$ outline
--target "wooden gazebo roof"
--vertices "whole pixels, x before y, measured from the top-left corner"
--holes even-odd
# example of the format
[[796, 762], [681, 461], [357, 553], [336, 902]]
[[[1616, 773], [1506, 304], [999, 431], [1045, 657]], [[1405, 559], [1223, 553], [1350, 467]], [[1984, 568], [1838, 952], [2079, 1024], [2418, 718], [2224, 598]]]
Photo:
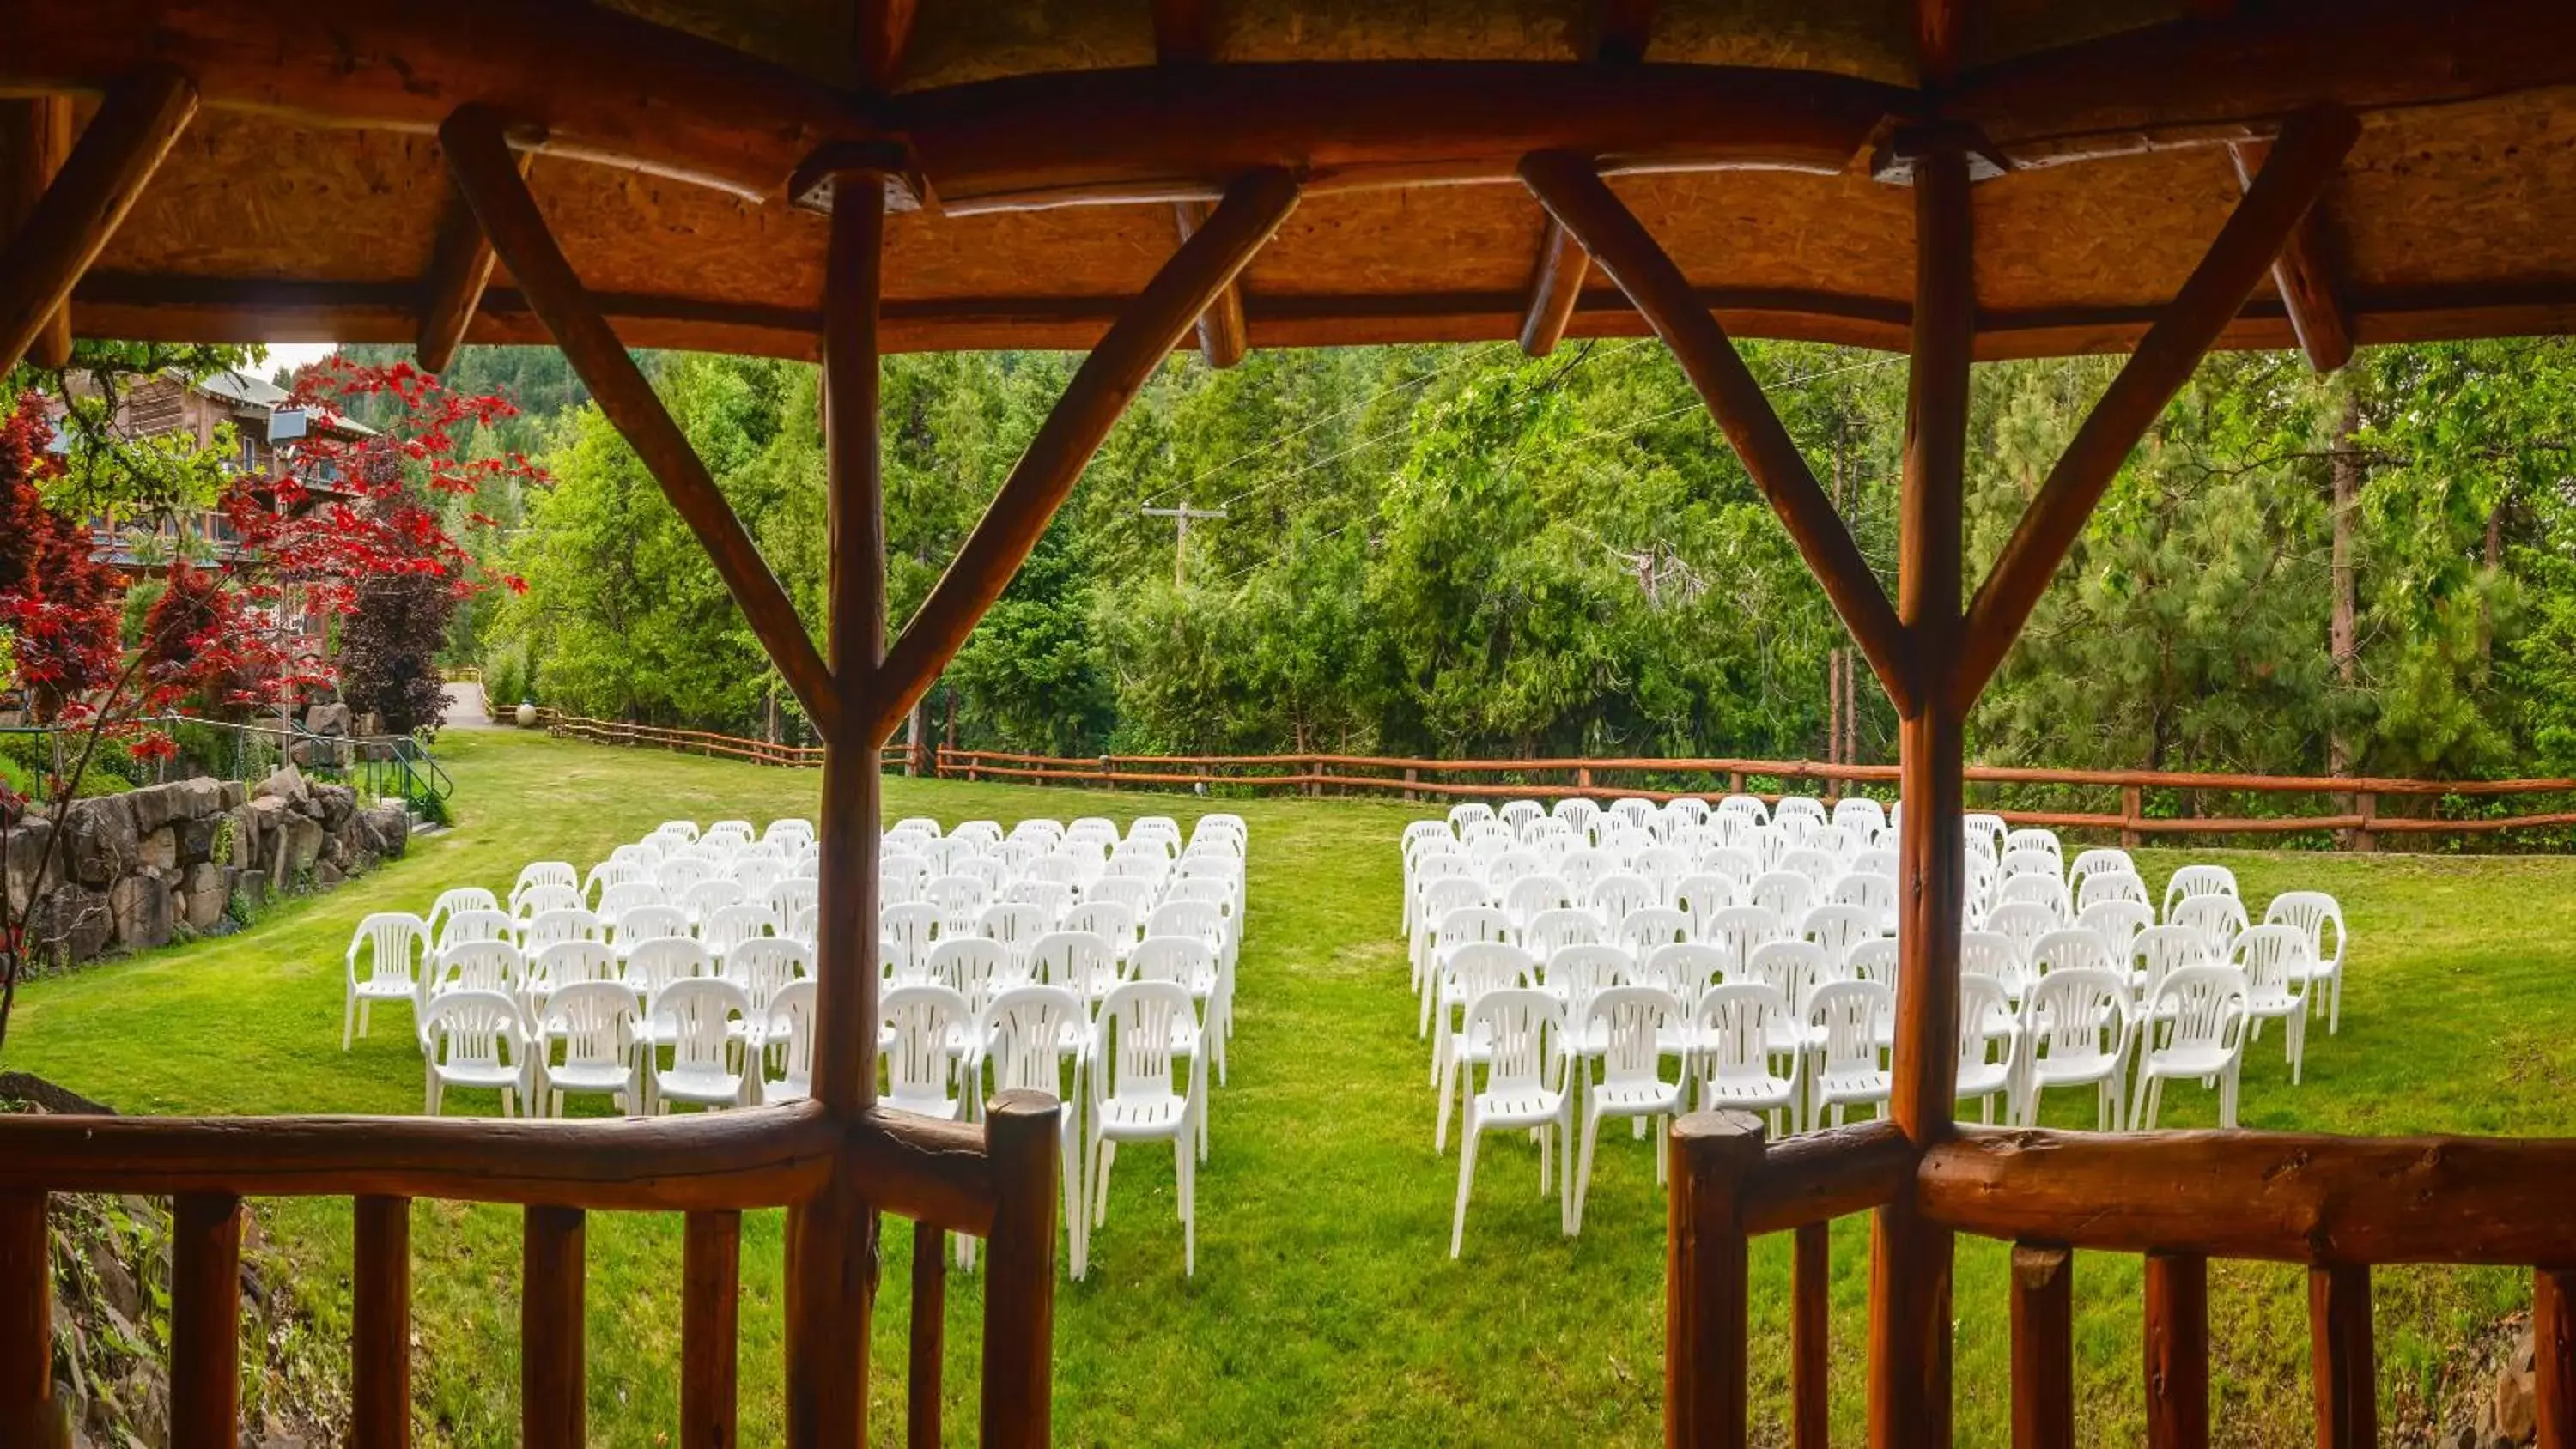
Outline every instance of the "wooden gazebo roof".
[[[1571, 294], [1570, 335], [1643, 333], [1645, 324], [1596, 268], [1574, 294], [1545, 213], [1513, 173], [1524, 153], [1551, 148], [1604, 158], [1615, 187], [1734, 333], [1905, 347], [1912, 291], [1912, 203], [1879, 157], [1898, 124], [1933, 118], [1973, 123], [2000, 175], [1976, 189], [1979, 357], [2125, 349], [2173, 294], [2241, 195], [2240, 173], [2281, 118], [2319, 100], [2352, 107], [2364, 129], [2292, 256], [2312, 279], [2317, 320], [2363, 342], [2560, 331], [2576, 316], [2576, 7], [2553, 0], [1685, 0], [941, 0], [876, 36], [855, 36], [850, 0], [451, 0], [441, 3], [0, 0], [0, 94], [68, 94], [84, 119], [104, 86], [157, 63], [193, 79], [204, 106], [76, 291], [71, 322], [80, 334], [176, 340], [413, 340], [444, 294], [441, 258], [463, 220], [433, 132], [458, 104], [486, 100], [538, 143], [529, 182], [571, 262], [629, 345], [809, 356], [816, 350], [827, 219], [794, 203], [795, 172], [828, 142], [900, 141], [923, 192], [887, 239], [885, 344], [892, 349], [1089, 346], [1171, 252], [1184, 219], [1250, 165], [1285, 164], [1307, 181], [1301, 206], [1241, 278], [1238, 300], [1251, 346], [1550, 335]], [[475, 342], [546, 342], [548, 336], [503, 269], [464, 334]], [[2289, 346], [2290, 318], [2267, 285], [2224, 333], [2223, 345]], [[27, 177], [42, 124], [10, 128], [8, 175]]]

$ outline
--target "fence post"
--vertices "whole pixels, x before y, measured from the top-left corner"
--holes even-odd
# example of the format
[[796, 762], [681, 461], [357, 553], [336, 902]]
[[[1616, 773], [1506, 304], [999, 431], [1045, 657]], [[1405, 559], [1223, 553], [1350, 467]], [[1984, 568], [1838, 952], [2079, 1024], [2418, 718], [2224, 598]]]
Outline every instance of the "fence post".
[[1408, 803], [1418, 802], [1419, 797], [1418, 791], [1412, 787], [1418, 782], [1418, 769], [1414, 767], [1407, 767], [1402, 774], [1407, 787], [1403, 792], [1403, 798]]
[[2371, 828], [2377, 814], [2377, 796], [2375, 792], [2366, 792], [2355, 795], [2357, 810], [2364, 823], [2350, 833], [2350, 848], [2359, 853], [2374, 853], [2376, 846], [2376, 832]]
[[987, 1116], [986, 1135], [998, 1200], [986, 1269], [982, 1443], [1012, 1449], [1032, 1449], [1050, 1443], [1053, 1304], [1057, 1265], [1061, 1106], [1048, 1094], [1014, 1089], [994, 1098]]
[[2135, 849], [2141, 846], [2143, 835], [2135, 824], [2143, 817], [2143, 792], [2141, 787], [2130, 785], [2121, 788], [2121, 805], [2123, 821], [2120, 837], [2123, 849]]
[[1740, 770], [1729, 771], [1729, 790], [1731, 794], [1743, 794], [1745, 787], [1745, 773]]
[[1589, 793], [1594, 787], [1593, 775], [1589, 766], [1582, 766], [1577, 769], [1577, 788]]

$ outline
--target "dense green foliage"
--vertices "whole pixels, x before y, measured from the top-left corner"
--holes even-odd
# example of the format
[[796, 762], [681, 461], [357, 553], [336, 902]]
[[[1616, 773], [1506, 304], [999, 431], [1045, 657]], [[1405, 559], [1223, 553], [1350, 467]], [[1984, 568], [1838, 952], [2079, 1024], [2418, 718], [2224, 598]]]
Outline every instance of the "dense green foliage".
[[[928, 728], [970, 742], [1062, 752], [1317, 749], [1456, 756], [1516, 753], [1825, 755], [1827, 652], [1845, 643], [1821, 593], [1667, 354], [1653, 343], [1602, 342], [1533, 362], [1507, 346], [1260, 353], [1224, 374], [1178, 357], [1115, 431], [1032, 561], [929, 701]], [[2070, 765], [2465, 774], [2576, 769], [2576, 504], [2569, 488], [2576, 347], [2538, 341], [2377, 350], [2329, 381], [2282, 353], [2214, 357], [2136, 451], [1972, 724], [1972, 746], [1988, 760]], [[557, 486], [531, 503], [507, 564], [531, 589], [470, 622], [473, 650], [505, 687], [578, 711], [747, 731], [793, 725], [793, 711], [678, 517], [596, 411], [577, 407], [553, 421], [543, 451]], [[894, 625], [917, 606], [1071, 373], [1055, 354], [899, 357], [886, 363], [888, 534]], [[811, 622], [820, 622], [826, 556], [823, 466], [812, 371], [760, 359], [660, 358], [659, 385]], [[1883, 353], [1756, 343], [1747, 355], [1873, 563], [1891, 583], [1905, 369]], [[1976, 375], [1968, 513], [1974, 567], [1992, 560], [2116, 363], [2082, 359], [1980, 366]], [[1864, 686], [1860, 758], [1892, 757], [1893, 714]], [[550, 401], [571, 396], [554, 373], [470, 350], [460, 366], [541, 380]], [[1185, 505], [1227, 514], [1191, 523], [1176, 571], [1174, 520], [1141, 511]], [[2339, 516], [2351, 567], [2332, 563]], [[2334, 505], [2339, 454], [2352, 502]]]

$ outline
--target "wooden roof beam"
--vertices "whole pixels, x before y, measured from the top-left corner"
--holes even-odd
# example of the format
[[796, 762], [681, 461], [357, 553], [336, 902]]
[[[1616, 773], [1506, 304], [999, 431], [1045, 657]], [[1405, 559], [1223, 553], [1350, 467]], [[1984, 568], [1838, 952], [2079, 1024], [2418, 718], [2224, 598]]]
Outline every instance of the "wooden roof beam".
[[[2325, 218], [2320, 203], [2312, 207], [2287, 237], [2270, 273], [2303, 352], [2318, 373], [2331, 373], [2348, 363], [2355, 348], [2350, 323], [2333, 279]], [[2228, 147], [2241, 188], [2250, 192], [2270, 153], [2269, 142], [2241, 142]]]
[[[1153, 0], [1153, 20], [1158, 62], [1167, 66], [1203, 65], [1214, 58], [1213, 0]], [[1210, 367], [1222, 370], [1237, 365], [1250, 350], [1243, 291], [1239, 278], [1226, 283], [1197, 321], [1201, 352]], [[1192, 199], [1172, 203], [1178, 242], [1185, 244], [1205, 224], [1212, 210], [1210, 202]]]
[[[1519, 337], [1521, 347], [1531, 358], [1548, 356], [1561, 340], [1576, 309], [1590, 271], [1590, 258], [1553, 215], [1548, 217], [1533, 266]], [[1604, 64], [1634, 64], [1641, 61], [1651, 40], [1655, 0], [1598, 0], [1594, 58]]]
[[1969, 606], [1959, 663], [1949, 682], [1952, 706], [1963, 714], [1972, 707], [2032, 612], [2104, 492], [2137, 444], [2236, 316], [2360, 135], [2358, 122], [2349, 111], [2321, 106], [2299, 114], [2284, 127], [2269, 159], [2195, 270], [2093, 408], [2049, 475]]
[[855, 58], [860, 86], [870, 93], [882, 93], [891, 89], [908, 46], [917, 11], [918, 0], [855, 0], [857, 33]]
[[[69, 95], [48, 95], [0, 103], [0, 154], [6, 155], [10, 169], [0, 180], [0, 237], [8, 236], [25, 224], [60, 170], [71, 149], [73, 112]], [[30, 358], [39, 366], [56, 369], [69, 363], [72, 342], [68, 306], [54, 308], [30, 349]]]
[[699, 539], [765, 651], [819, 730], [828, 736], [841, 725], [841, 701], [827, 666], [792, 603], [691, 446], [574, 272], [548, 229], [523, 176], [497, 112], [469, 106], [456, 112], [440, 129], [440, 142], [451, 174], [498, 255], [603, 412], [626, 440]]
[[[478, 311], [496, 262], [490, 242], [461, 190], [452, 197], [428, 274], [423, 283], [423, 307], [415, 349], [418, 366], [433, 373], [445, 371]], [[524, 150], [513, 152], [519, 175], [525, 178], [536, 153]]]
[[14, 369], [43, 334], [55, 328], [78, 281], [107, 244], [195, 112], [199, 101], [194, 85], [173, 69], [151, 68], [116, 85], [0, 254], [0, 376]]
[[1675, 355], [1840, 615], [1901, 715], [1914, 715], [1922, 685], [1912, 677], [1906, 633], [1888, 596], [1733, 344], [1670, 257], [1603, 181], [1592, 161], [1562, 152], [1527, 156], [1520, 169], [1527, 185], [1613, 279]]
[[863, 737], [869, 746], [886, 738], [938, 677], [1031, 552], [1108, 432], [1195, 320], [1283, 223], [1299, 199], [1298, 183], [1287, 171], [1256, 170], [1237, 181], [1207, 220], [1172, 256], [1086, 359], [942, 577], [886, 654]]
[[1969, 0], [1915, 0], [1917, 71], [1922, 85], [1928, 89], [1944, 89], [1957, 79], [1962, 59], [1962, 37]]

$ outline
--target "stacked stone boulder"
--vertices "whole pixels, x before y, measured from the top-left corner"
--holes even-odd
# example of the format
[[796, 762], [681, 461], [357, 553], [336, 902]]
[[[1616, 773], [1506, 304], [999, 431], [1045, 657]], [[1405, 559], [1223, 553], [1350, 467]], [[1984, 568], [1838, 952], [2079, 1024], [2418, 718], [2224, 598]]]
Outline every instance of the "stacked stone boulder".
[[[181, 932], [220, 933], [237, 892], [256, 902], [289, 889], [330, 886], [404, 852], [410, 819], [399, 802], [362, 809], [349, 786], [310, 783], [291, 765], [253, 787], [201, 777], [75, 802], [51, 820], [31, 816], [10, 833], [5, 860], [6, 887], [13, 911], [27, 912], [27, 938], [46, 965], [69, 965], [118, 949], [139, 950], [167, 944]], [[64, 842], [45, 867], [52, 833], [58, 829]]]

